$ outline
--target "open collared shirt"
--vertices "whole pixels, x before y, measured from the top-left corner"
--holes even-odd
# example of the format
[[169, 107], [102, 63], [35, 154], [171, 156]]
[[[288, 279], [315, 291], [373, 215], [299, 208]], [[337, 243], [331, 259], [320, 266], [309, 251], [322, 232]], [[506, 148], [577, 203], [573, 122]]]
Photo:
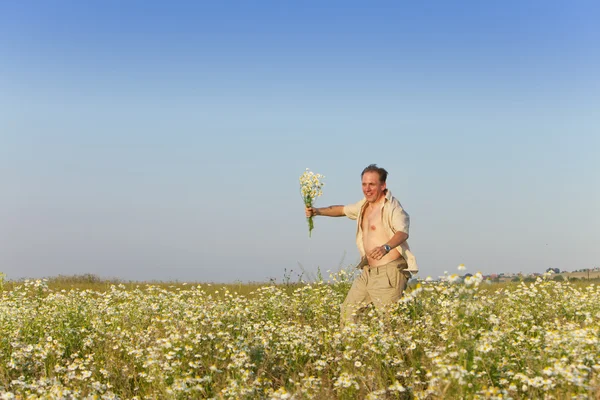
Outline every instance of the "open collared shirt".
[[[398, 200], [392, 196], [391, 191], [387, 189], [381, 214], [382, 218], [383, 226], [387, 235], [391, 238], [396, 232], [400, 231], [409, 234], [410, 217], [404, 210]], [[362, 221], [364, 210], [368, 203], [364, 197], [362, 200], [354, 204], [344, 206], [344, 214], [349, 218], [357, 221], [356, 243], [361, 256], [361, 261], [358, 268], [368, 264], [363, 242]], [[418, 272], [418, 266], [415, 258], [406, 240], [396, 248], [407, 262], [407, 271], [414, 275]]]

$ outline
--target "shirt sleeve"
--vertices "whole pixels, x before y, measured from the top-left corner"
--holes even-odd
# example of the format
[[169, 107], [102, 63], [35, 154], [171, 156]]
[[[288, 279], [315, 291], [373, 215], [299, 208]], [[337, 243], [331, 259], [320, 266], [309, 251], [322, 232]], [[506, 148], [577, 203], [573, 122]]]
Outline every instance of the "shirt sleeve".
[[361, 207], [363, 202], [362, 200], [354, 204], [346, 205], [345, 205], [343, 209], [345, 215], [349, 218], [353, 220], [357, 219], [360, 213]]
[[408, 214], [404, 210], [401, 205], [397, 204], [392, 210], [391, 217], [391, 223], [392, 229], [395, 233], [400, 231], [406, 233], [408, 236], [409, 232], [410, 218]]

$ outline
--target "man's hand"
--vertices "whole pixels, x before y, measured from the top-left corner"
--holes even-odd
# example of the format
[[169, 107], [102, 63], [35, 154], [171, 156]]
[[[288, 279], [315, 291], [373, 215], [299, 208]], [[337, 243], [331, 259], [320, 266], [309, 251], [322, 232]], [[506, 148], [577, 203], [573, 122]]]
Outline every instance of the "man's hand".
[[369, 256], [370, 257], [374, 259], [379, 260], [384, 257], [388, 253], [383, 246], [380, 246], [376, 247], [370, 251]]
[[305, 213], [307, 218], [312, 217], [317, 215], [316, 208], [310, 207], [305, 207]]

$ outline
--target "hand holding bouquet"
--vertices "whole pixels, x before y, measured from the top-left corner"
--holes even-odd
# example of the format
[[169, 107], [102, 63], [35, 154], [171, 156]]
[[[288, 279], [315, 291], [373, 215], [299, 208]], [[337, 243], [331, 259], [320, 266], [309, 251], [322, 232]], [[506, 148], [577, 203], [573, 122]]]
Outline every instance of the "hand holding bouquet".
[[[325, 177], [320, 174], [315, 174], [307, 168], [306, 168], [305, 172], [300, 176], [301, 194], [305, 204], [305, 206], [309, 208], [313, 206], [313, 203], [316, 198], [322, 195], [322, 188], [325, 184], [320, 180]], [[313, 218], [312, 216], [307, 218], [309, 229], [309, 237], [311, 236], [311, 232], [314, 227]]]

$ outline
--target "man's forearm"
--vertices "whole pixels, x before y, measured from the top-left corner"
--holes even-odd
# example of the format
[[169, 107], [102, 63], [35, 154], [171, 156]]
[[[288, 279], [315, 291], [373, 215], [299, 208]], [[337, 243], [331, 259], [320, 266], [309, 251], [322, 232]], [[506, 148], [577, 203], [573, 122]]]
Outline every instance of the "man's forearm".
[[342, 205], [334, 205], [330, 206], [321, 208], [314, 208], [315, 214], [316, 215], [334, 217], [340, 217], [345, 215], [344, 212], [344, 206]]
[[390, 239], [386, 244], [388, 244], [391, 248], [395, 248], [397, 247], [408, 239], [408, 235], [404, 232], [396, 232]]

